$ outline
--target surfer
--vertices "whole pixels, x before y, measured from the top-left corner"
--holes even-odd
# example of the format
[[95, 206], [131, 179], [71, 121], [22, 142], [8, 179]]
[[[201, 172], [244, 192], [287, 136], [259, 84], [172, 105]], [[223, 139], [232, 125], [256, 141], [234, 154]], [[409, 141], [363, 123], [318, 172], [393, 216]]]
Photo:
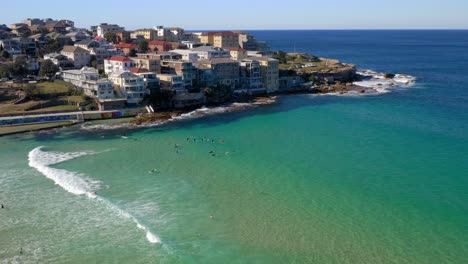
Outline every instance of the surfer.
[[212, 213], [210, 216], [211, 221], [212, 220], [214, 220], [214, 215]]
[[1, 209], [5, 209], [4, 204], [1, 204]]
[[19, 253], [19, 254], [23, 254], [23, 250], [21, 246]]

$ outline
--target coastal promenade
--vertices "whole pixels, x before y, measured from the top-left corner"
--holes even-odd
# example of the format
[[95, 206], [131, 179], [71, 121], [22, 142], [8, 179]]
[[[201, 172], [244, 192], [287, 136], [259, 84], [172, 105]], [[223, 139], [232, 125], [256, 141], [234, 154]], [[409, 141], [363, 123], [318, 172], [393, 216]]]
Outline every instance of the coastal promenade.
[[45, 123], [54, 122], [61, 122], [68, 121], [77, 123], [82, 122], [89, 120], [109, 119], [114, 118], [130, 117], [138, 115], [140, 113], [147, 112], [146, 108], [130, 108], [128, 109], [111, 110], [101, 111], [83, 111], [60, 113], [45, 114], [31, 115], [21, 115], [4, 117], [0, 117], [0, 127], [10, 126], [14, 126]]

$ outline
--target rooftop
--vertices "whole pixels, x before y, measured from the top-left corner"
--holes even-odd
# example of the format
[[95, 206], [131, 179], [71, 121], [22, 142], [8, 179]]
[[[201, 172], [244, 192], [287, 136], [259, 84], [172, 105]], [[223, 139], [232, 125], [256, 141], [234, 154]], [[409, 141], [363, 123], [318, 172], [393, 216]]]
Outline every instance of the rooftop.
[[121, 56], [113, 56], [108, 59], [105, 59], [111, 61], [127, 62], [132, 62], [134, 61], [128, 58], [129, 57]]

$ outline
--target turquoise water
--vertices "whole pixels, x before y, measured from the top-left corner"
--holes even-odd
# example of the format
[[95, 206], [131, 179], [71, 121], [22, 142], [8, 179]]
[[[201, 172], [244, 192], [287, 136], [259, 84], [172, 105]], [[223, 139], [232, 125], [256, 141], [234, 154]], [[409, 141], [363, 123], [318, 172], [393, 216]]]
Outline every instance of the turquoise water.
[[[164, 126], [144, 129], [86, 130], [77, 127], [0, 138], [0, 200], [7, 208], [0, 210], [0, 259], [6, 263], [355, 263], [464, 263], [468, 257], [468, 145], [467, 76], [456, 69], [466, 66], [468, 53], [459, 53], [459, 42], [468, 43], [465, 31], [433, 34], [427, 41], [416, 34], [386, 32], [397, 36], [375, 51], [365, 46], [348, 50], [342, 58], [354, 57], [359, 67], [410, 74], [419, 78], [415, 86], [379, 96], [349, 97], [299, 95], [278, 98], [275, 104], [250, 108], [246, 110], [174, 122]], [[331, 49], [343, 52], [339, 46], [353, 40], [347, 32], [323, 33]], [[380, 65], [369, 61], [369, 53], [359, 59], [359, 52], [379, 53], [380, 49], [392, 50]], [[380, 44], [382, 32], [366, 32], [366, 45], [375, 46], [374, 40]], [[275, 45], [275, 39], [267, 39], [273, 32], [257, 32]], [[444, 49], [444, 56], [423, 56]], [[429, 64], [435, 59], [447, 64]], [[362, 32], [356, 32], [355, 39], [362, 38]], [[418, 43], [417, 48], [409, 47], [409, 43]], [[321, 44], [314, 41], [319, 52]]]

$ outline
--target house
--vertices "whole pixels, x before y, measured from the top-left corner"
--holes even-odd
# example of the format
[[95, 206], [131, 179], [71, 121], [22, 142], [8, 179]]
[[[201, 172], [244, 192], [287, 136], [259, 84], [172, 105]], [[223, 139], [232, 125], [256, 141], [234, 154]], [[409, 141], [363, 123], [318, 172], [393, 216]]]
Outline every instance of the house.
[[89, 51], [79, 47], [75, 46], [64, 46], [61, 52], [60, 53], [68, 58], [73, 61], [76, 68], [81, 68], [85, 66], [88, 66], [90, 62], [90, 53]]
[[195, 48], [191, 49], [191, 51], [197, 53], [198, 60], [209, 60], [213, 58], [230, 58], [231, 56], [230, 51], [226, 50], [222, 48], [210, 46], [202, 46]]
[[68, 69], [75, 68], [74, 62], [67, 57], [61, 54], [57, 53], [52, 53], [48, 54], [45, 54], [44, 56], [44, 60], [51, 60], [54, 64], [58, 66], [62, 69]]
[[19, 26], [12, 30], [12, 33], [14, 33], [18, 36], [26, 37], [32, 34], [32, 33], [28, 26]]
[[156, 30], [152, 29], [139, 29], [134, 31], [130, 34], [130, 38], [135, 39], [138, 37], [136, 36], [141, 36], [145, 39], [150, 41], [156, 39], [157, 35], [157, 34]]
[[138, 48], [138, 46], [134, 44], [126, 43], [122, 43], [122, 42], [120, 43], [115, 45], [115, 47], [116, 49], [122, 51], [127, 57], [128, 55], [132, 49], [137, 50]]
[[91, 36], [81, 31], [77, 31], [75, 32], [71, 32], [66, 34], [65, 36], [70, 37], [70, 39], [74, 42], [78, 42], [84, 40], [91, 39]]
[[43, 20], [38, 18], [28, 18], [24, 20], [21, 22], [25, 24], [29, 27], [33, 26], [34, 25], [41, 25], [41, 26], [45, 24]]
[[28, 25], [24, 23], [15, 23], [10, 25], [10, 29], [13, 30], [17, 29], [19, 27], [28, 27]]
[[226, 47], [239, 47], [239, 34], [234, 32], [228, 31], [225, 31], [221, 32], [206, 32], [201, 34], [200, 37], [200, 42], [203, 43], [210, 44], [214, 46], [223, 48]]
[[172, 45], [170, 42], [159, 40], [153, 40], [148, 43], [148, 48], [152, 51], [164, 51], [164, 52], [168, 51], [172, 49]]
[[4, 40], [0, 40], [0, 47], [11, 55], [18, 55], [22, 54], [22, 50], [19, 42], [12, 39], [2, 39]]
[[209, 60], [200, 60], [194, 64], [196, 68], [200, 68], [211, 69], [217, 84], [223, 86], [228, 87], [232, 89], [239, 87], [240, 83], [239, 82], [239, 70], [240, 70], [238, 61], [231, 60], [230, 58], [213, 58]]
[[181, 55], [182, 55], [182, 60], [187, 61], [196, 62], [198, 59], [198, 53], [191, 50], [177, 49], [170, 51]]
[[66, 32], [67, 25], [61, 21], [56, 22], [46, 23], [45, 26], [48, 30], [50, 32], [55, 32], [63, 34]]
[[34, 40], [34, 39], [23, 37], [16, 37], [18, 38], [14, 38], [11, 40], [17, 41], [20, 46], [21, 49], [27, 54], [35, 54], [36, 48], [37, 48], [36, 43]]
[[115, 98], [113, 84], [110, 80], [101, 78], [99, 74], [97, 69], [92, 68], [88, 67], [84, 67], [79, 70], [67, 70], [61, 72], [63, 80], [66, 82], [69, 82], [73, 84], [77, 87], [83, 90], [85, 94], [91, 97], [101, 99], [111, 99]]
[[141, 103], [147, 93], [145, 87], [144, 78], [137, 75], [129, 71], [118, 71], [113, 73], [109, 75], [109, 78], [116, 87], [121, 95], [123, 95], [126, 99], [127, 104], [131, 104], [132, 105]]
[[178, 61], [172, 60], [161, 60], [161, 73], [164, 74], [175, 74], [181, 76], [184, 83], [185, 88], [192, 87], [196, 78], [196, 70], [193, 66], [192, 62], [188, 61], [176, 60]]
[[176, 93], [184, 93], [188, 91], [185, 88], [185, 84], [181, 76], [173, 74], [157, 74], [157, 78], [159, 78], [160, 82], [160, 87], [161, 89], [174, 91]]
[[131, 59], [127, 57], [123, 56], [113, 56], [109, 58], [104, 60], [104, 70], [106, 74], [110, 74], [115, 72], [119, 72], [128, 71], [132, 68], [136, 67], [136, 63]]
[[107, 33], [111, 32], [112, 33], [117, 33], [125, 31], [124, 27], [121, 27], [115, 24], [112, 24], [102, 23], [96, 28], [97, 36], [104, 38], [106, 34]]
[[156, 90], [159, 89], [160, 85], [160, 81], [157, 77], [156, 73], [148, 71], [148, 70], [140, 68], [131, 68], [130, 71], [131, 72], [138, 76], [143, 78], [144, 82], [144, 86], [147, 91], [147, 92], [151, 93], [151, 92]]
[[240, 87], [233, 91], [236, 93], [259, 94], [265, 93], [266, 89], [263, 86], [261, 75], [261, 70], [260, 63], [253, 59], [244, 59], [240, 61]]
[[141, 57], [137, 55], [139, 57], [135, 58], [130, 58], [135, 62], [136, 66], [136, 67], [145, 69], [151, 72], [160, 73], [161, 71], [161, 65], [160, 63], [161, 61], [157, 59], [147, 58]]

